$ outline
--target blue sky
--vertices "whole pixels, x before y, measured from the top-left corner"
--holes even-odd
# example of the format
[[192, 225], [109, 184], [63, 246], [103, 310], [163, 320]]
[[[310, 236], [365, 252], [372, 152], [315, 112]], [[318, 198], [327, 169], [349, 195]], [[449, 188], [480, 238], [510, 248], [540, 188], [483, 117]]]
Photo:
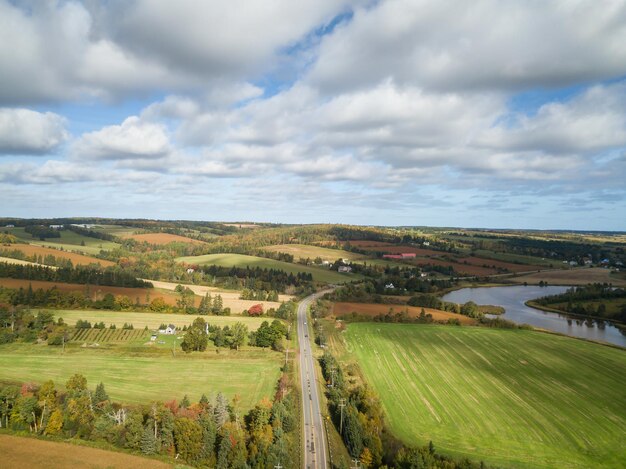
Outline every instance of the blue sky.
[[489, 0], [428, 2], [407, 0], [267, 2], [117, 1], [0, 1], [0, 216], [94, 216], [263, 221], [294, 223], [336, 222], [383, 225], [418, 225], [550, 229], [626, 230], [626, 1], [610, 0], [600, 7], [593, 1], [518, 2]]

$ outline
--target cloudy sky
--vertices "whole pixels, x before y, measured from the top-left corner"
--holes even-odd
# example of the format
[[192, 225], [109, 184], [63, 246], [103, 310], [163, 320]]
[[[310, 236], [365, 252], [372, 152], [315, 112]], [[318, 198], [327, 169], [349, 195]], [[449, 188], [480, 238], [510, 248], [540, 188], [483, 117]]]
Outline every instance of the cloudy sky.
[[626, 0], [497, 0], [453, 1], [231, 0], [227, 2], [151, 0], [0, 1], [0, 216], [95, 216], [288, 222], [340, 222], [356, 224], [626, 230]]

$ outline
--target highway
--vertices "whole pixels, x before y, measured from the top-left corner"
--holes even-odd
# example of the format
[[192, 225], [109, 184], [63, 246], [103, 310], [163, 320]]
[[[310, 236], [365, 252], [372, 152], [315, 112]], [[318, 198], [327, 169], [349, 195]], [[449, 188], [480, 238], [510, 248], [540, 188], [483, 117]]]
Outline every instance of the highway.
[[314, 360], [311, 347], [314, 338], [309, 336], [309, 329], [307, 323], [307, 312], [310, 304], [326, 292], [317, 293], [307, 297], [300, 302], [297, 313], [301, 383], [302, 383], [303, 421], [304, 469], [324, 469], [328, 467], [325, 429], [321, 409]]

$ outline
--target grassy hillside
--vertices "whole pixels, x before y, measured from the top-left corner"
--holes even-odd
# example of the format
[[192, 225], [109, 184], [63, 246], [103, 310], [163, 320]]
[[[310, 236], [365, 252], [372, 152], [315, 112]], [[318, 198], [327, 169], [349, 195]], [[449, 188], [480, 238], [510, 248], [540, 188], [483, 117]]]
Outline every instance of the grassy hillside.
[[55, 248], [82, 252], [88, 254], [97, 254], [102, 250], [110, 250], [119, 247], [119, 244], [113, 242], [85, 236], [76, 233], [68, 230], [60, 230], [61, 238], [49, 238], [42, 242], [37, 238], [33, 238], [31, 234], [25, 232], [23, 228], [16, 227], [16, 228], [6, 228], [2, 231], [7, 231], [11, 234], [15, 235], [19, 240], [31, 244], [41, 246], [50, 246]]
[[339, 259], [347, 259], [352, 261], [366, 259], [366, 256], [348, 251], [301, 244], [283, 244], [279, 245], [269, 246], [263, 249], [272, 252], [278, 252], [287, 253], [293, 255], [296, 260], [300, 258], [309, 258], [313, 260], [318, 257], [326, 261], [333, 262]]
[[221, 391], [230, 399], [240, 394], [242, 408], [247, 410], [264, 397], [272, 397], [280, 372], [279, 368], [283, 355], [277, 352], [256, 349], [244, 350], [238, 352], [223, 350], [218, 354], [214, 351], [189, 354], [178, 351], [174, 357], [170, 350], [156, 348], [145, 351], [115, 347], [111, 350], [95, 348], [68, 347], [63, 355], [60, 347], [25, 344], [0, 345], [0, 379], [20, 382], [31, 381], [41, 383], [49, 379], [60, 385], [64, 385], [68, 378], [75, 373], [83, 373], [92, 387], [102, 381], [113, 401], [128, 403], [148, 403], [153, 400], [182, 399], [186, 393], [192, 402], [197, 402], [203, 393], [209, 396]]
[[352, 274], [342, 274], [322, 268], [294, 264], [260, 257], [237, 254], [228, 254], [213, 254], [198, 256], [183, 257], [177, 258], [177, 262], [183, 262], [188, 264], [201, 265], [214, 265], [226, 267], [258, 267], [268, 269], [276, 269], [295, 274], [299, 272], [303, 272], [312, 274], [314, 280], [319, 282], [334, 283], [342, 283], [362, 278], [360, 276]]
[[572, 468], [607, 467], [624, 467], [626, 463], [625, 431], [626, 427], [626, 351], [563, 337], [530, 331], [422, 325], [357, 323], [349, 325], [345, 337], [365, 376], [380, 396], [392, 431], [409, 444], [427, 444], [431, 439], [442, 452], [510, 467], [568, 467]]

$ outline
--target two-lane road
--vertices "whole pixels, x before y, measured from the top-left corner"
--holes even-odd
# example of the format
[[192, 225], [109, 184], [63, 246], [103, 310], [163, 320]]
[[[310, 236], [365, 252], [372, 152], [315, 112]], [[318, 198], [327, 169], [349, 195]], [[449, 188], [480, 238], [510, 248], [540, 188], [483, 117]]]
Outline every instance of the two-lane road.
[[323, 419], [321, 411], [314, 361], [311, 347], [312, 341], [309, 335], [309, 329], [307, 323], [307, 311], [310, 304], [326, 292], [320, 292], [307, 297], [299, 304], [297, 315], [299, 344], [300, 348], [300, 369], [303, 398], [303, 414], [304, 422], [303, 433], [304, 455], [304, 469], [324, 469], [328, 468], [327, 459], [326, 439]]

